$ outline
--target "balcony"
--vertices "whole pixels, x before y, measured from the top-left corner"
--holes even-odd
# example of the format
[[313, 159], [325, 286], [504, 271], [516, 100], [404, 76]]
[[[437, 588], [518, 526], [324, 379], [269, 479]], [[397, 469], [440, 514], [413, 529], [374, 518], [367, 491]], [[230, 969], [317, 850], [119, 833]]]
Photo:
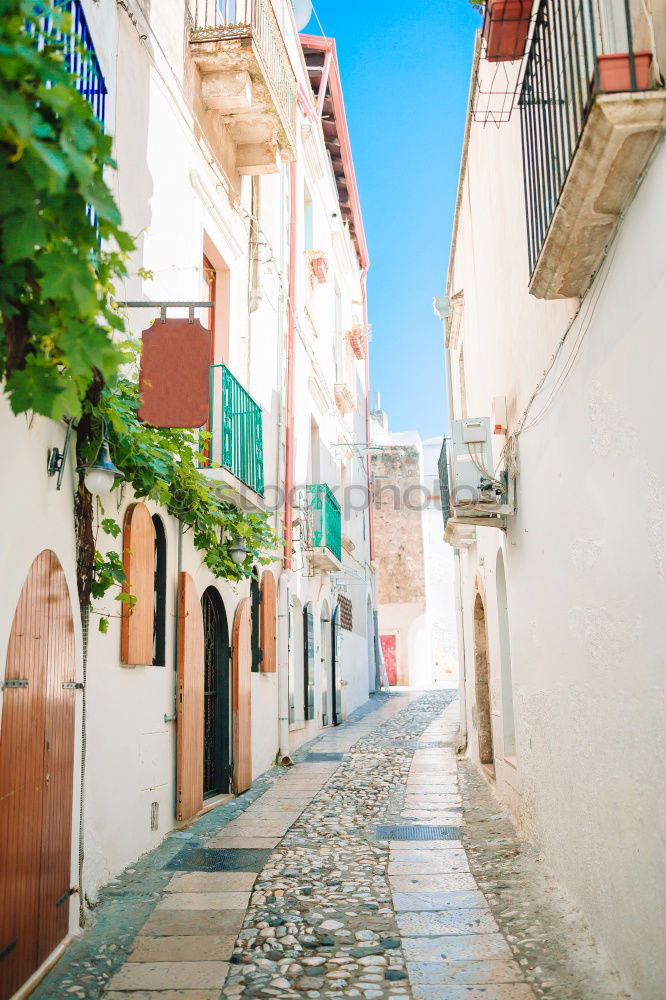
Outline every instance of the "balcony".
[[306, 547], [310, 550], [312, 563], [315, 568], [322, 570], [336, 570], [341, 568], [342, 553], [341, 510], [338, 502], [327, 484], [308, 485], [306, 495], [308, 528], [307, 532]]
[[214, 113], [227, 126], [236, 147], [236, 167], [241, 175], [278, 173], [278, 157], [290, 162], [296, 158], [295, 144], [297, 103], [297, 86], [287, 50], [270, 0], [190, 0], [191, 23], [189, 51], [199, 70], [201, 99], [207, 111]]
[[666, 91], [657, 85], [650, 44], [651, 33], [643, 4], [636, 0], [541, 0], [537, 10], [533, 40], [527, 57], [520, 104], [530, 276], [530, 292], [538, 298], [551, 299], [582, 296], [602, 260], [604, 251], [662, 134], [666, 117]]
[[231, 373], [225, 365], [212, 365], [210, 371], [210, 413], [208, 430], [211, 436], [207, 452], [209, 466], [203, 470], [209, 479], [219, 484], [223, 492], [243, 509], [252, 510], [263, 510], [264, 479], [263, 458], [263, 433], [261, 408]]

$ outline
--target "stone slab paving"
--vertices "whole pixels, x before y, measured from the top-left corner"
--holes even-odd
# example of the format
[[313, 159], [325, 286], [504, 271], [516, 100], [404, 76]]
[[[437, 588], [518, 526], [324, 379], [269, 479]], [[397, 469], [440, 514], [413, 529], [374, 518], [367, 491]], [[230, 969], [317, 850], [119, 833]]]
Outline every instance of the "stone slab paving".
[[[541, 899], [530, 883], [534, 867], [516, 860], [530, 855], [488, 794], [486, 781], [466, 762], [457, 762], [457, 705], [452, 691], [376, 699], [372, 712], [315, 740], [316, 753], [344, 753], [343, 761], [308, 760], [308, 747], [296, 754], [297, 765], [287, 771], [274, 769], [239, 807], [224, 805], [199, 821], [172, 846], [156, 850], [154, 864], [138, 863], [148, 886], [128, 877], [112, 935], [108, 904], [101, 909], [100, 925], [108, 934], [92, 960], [69, 961], [65, 975], [54, 970], [34, 994], [36, 1000], [101, 997], [107, 1000], [240, 1000], [247, 998], [401, 1000], [614, 1000], [623, 995], [571, 906], [551, 907], [553, 884], [540, 884]], [[186, 845], [201, 849], [264, 849], [249, 865], [257, 871], [178, 871], [179, 851]], [[378, 840], [379, 825], [443, 827], [435, 840]], [[121, 926], [123, 911], [130, 916], [130, 927]]]

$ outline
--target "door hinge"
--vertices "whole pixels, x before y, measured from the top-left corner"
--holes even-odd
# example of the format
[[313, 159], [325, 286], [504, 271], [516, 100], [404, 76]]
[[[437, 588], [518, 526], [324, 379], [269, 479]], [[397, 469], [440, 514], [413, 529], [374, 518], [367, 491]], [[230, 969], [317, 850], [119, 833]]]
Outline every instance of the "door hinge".
[[28, 688], [29, 684], [28, 679], [7, 679], [0, 682], [0, 689]]
[[76, 682], [70, 681], [72, 682], [63, 682], [62, 687], [65, 690], [83, 690], [84, 686], [83, 682]]

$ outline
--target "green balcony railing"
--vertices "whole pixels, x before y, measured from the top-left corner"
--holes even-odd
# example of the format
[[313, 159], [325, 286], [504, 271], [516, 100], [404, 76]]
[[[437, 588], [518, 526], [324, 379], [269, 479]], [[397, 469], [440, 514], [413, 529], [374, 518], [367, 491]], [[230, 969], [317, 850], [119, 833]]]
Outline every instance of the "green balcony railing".
[[342, 548], [341, 541], [341, 509], [339, 504], [329, 487], [325, 484], [309, 485], [307, 489], [308, 505], [313, 513], [313, 543], [315, 548], [326, 547], [340, 561]]
[[261, 408], [232, 374], [225, 365], [212, 365], [210, 371], [210, 416], [208, 430], [211, 436], [207, 452], [211, 464], [217, 464], [230, 471], [234, 476], [260, 496], [264, 496], [263, 433]]

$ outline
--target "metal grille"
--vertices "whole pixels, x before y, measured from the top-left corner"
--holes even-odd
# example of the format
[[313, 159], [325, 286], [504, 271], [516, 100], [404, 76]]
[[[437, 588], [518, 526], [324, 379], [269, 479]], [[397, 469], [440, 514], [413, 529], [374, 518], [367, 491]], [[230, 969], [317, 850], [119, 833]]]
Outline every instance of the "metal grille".
[[412, 841], [425, 841], [456, 840], [460, 839], [461, 828], [453, 826], [437, 826], [413, 825], [409, 826], [393, 825], [385, 825], [376, 827], [376, 840]]
[[521, 126], [530, 271], [534, 271], [570, 167], [596, 94], [600, 89], [599, 57], [613, 53], [626, 55], [628, 62], [627, 91], [639, 90], [633, 42], [632, 12], [629, 0], [598, 6], [598, 0], [541, 0], [537, 13], [533, 40], [529, 50], [520, 98]]
[[438, 470], [440, 490], [442, 513], [445, 529], [451, 515], [450, 506], [450, 492], [448, 462], [447, 447], [447, 439], [444, 438], [438, 461]]
[[331, 753], [322, 752], [318, 753], [314, 752], [315, 753], [309, 753], [305, 759], [308, 762], [313, 762], [317, 761], [321, 762], [328, 761], [340, 761], [345, 758], [345, 754], [341, 753], [337, 753], [329, 752]]
[[254, 50], [280, 114], [281, 121], [291, 146], [295, 146], [297, 102], [297, 85], [284, 39], [270, 0], [190, 0], [190, 10], [193, 24], [191, 36], [193, 42], [251, 38]]
[[313, 515], [313, 544], [315, 548], [325, 547], [329, 549], [337, 559], [341, 560], [341, 510], [338, 502], [326, 483], [307, 486], [308, 505]]
[[352, 631], [353, 625], [353, 608], [351, 600], [343, 595], [338, 596], [338, 602], [340, 609], [340, 627], [348, 631]]
[[186, 848], [179, 852], [164, 866], [165, 870], [216, 872], [245, 872], [254, 873], [262, 870], [272, 853], [271, 849], [244, 849]]
[[[212, 460], [217, 461], [257, 494], [263, 497], [264, 489], [263, 445], [263, 424], [261, 408], [241, 385], [225, 365], [212, 365], [210, 373], [210, 448]], [[221, 424], [219, 452], [215, 447], [218, 423]]]

